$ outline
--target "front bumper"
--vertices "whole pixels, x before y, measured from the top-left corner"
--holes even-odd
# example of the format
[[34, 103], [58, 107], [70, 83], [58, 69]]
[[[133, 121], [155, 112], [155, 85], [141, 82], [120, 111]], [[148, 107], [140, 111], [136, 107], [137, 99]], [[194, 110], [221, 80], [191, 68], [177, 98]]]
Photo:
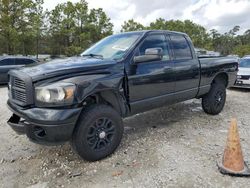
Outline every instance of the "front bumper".
[[250, 80], [241, 79], [237, 79], [233, 87], [238, 88], [246, 88], [250, 89]]
[[8, 120], [8, 124], [19, 134], [26, 134], [31, 141], [41, 144], [52, 145], [61, 143], [70, 140], [72, 136], [75, 126], [82, 109], [80, 108], [65, 109], [35, 108], [24, 109], [18, 106], [13, 104], [9, 101], [7, 102], [8, 107], [13, 113], [12, 117]]

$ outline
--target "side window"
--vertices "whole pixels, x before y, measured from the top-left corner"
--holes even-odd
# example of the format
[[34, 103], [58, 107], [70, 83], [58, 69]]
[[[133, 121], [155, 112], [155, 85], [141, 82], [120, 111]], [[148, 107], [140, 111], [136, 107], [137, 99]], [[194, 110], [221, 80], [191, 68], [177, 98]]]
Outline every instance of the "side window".
[[15, 64], [18, 65], [25, 65], [26, 63], [26, 59], [18, 58], [15, 60]]
[[163, 52], [163, 60], [170, 60], [169, 51], [167, 41], [165, 35], [159, 35], [155, 34], [157, 35], [151, 35], [146, 38], [140, 46], [139, 49], [139, 55], [145, 55], [145, 53], [146, 49], [151, 48], [162, 48]]
[[15, 65], [15, 60], [11, 58], [8, 58], [0, 60], [0, 66], [13, 65]]
[[34, 60], [30, 59], [25, 59], [25, 63], [26, 65], [34, 63]]
[[174, 53], [175, 59], [177, 60], [192, 59], [192, 55], [190, 47], [185, 37], [181, 35], [170, 35], [170, 37], [172, 45], [171, 47]]

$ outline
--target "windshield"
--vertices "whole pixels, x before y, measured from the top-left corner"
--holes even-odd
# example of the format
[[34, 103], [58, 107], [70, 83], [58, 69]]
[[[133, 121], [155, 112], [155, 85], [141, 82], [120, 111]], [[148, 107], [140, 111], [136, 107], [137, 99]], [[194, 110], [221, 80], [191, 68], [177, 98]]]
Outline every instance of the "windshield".
[[248, 59], [241, 59], [240, 62], [240, 67], [249, 68], [250, 68], [250, 58]]
[[104, 58], [102, 59], [108, 59], [117, 60], [122, 58], [127, 52], [127, 51], [135, 42], [141, 35], [141, 33], [125, 33], [127, 34], [122, 34], [114, 35], [107, 37], [103, 39], [82, 53], [81, 56], [85, 56], [90, 55], [90, 57], [95, 57], [100, 56]]

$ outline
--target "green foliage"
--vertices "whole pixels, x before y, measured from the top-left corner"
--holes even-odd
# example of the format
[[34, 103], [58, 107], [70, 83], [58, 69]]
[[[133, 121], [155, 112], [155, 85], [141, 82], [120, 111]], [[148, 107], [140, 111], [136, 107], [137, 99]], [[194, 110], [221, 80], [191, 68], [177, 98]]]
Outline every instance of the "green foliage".
[[43, 12], [42, 8], [43, 0], [0, 0], [0, 39], [1, 37], [0, 44], [0, 53], [15, 54], [20, 53], [25, 55], [29, 54], [33, 54], [35, 52], [34, 48], [35, 42], [37, 42], [39, 37], [38, 36], [43, 23]]
[[[86, 0], [80, 0], [76, 3], [69, 2], [58, 4], [52, 11], [43, 11], [43, 0], [0, 0], [0, 53], [30, 55], [32, 54], [45, 53], [53, 55], [66, 55], [68, 56], [77, 55], [92, 44], [105, 37], [113, 33], [113, 25], [110, 19], [102, 9], [89, 9]], [[189, 20], [179, 21], [181, 20], [167, 20], [160, 18], [152, 22], [147, 26], [137, 22], [132, 19], [124, 22], [121, 29], [121, 32], [153, 29], [158, 30], [169, 30], [183, 32], [188, 34], [196, 47], [203, 48], [210, 50], [219, 51], [222, 55], [235, 54], [242, 56], [246, 54], [250, 54], [250, 29], [241, 35], [237, 34], [241, 26], [236, 26], [227, 32], [223, 34], [214, 29], [207, 31], [204, 27]]]
[[143, 25], [137, 22], [135, 22], [132, 18], [131, 20], [125, 21], [123, 25], [122, 26], [121, 32], [125, 32], [134, 31], [144, 30], [145, 28]]
[[42, 10], [43, 0], [0, 0], [0, 54], [4, 53], [11, 54], [21, 54], [26, 55], [30, 54], [47, 53], [54, 55], [64, 54], [69, 56], [78, 54], [85, 49], [102, 38], [113, 33], [113, 25], [110, 20], [102, 9], [88, 9], [88, 3], [82, 0], [76, 3], [68, 2], [59, 4], [50, 12]]
[[239, 45], [235, 47], [234, 46], [233, 53], [239, 55], [241, 57], [243, 57], [245, 55], [249, 55], [250, 53], [250, 44], [248, 45]]
[[178, 20], [170, 20], [168, 21], [164, 19], [160, 18], [152, 22], [146, 27], [139, 23], [132, 20], [125, 21], [122, 27], [122, 32], [127, 31], [134, 31], [146, 29], [151, 30], [166, 30], [183, 32], [188, 34], [196, 47], [203, 48], [220, 52], [222, 55], [235, 54], [241, 55], [244, 54], [250, 54], [247, 46], [250, 45], [250, 29], [246, 31], [243, 35], [237, 35], [237, 33], [240, 29], [240, 26], [236, 26], [225, 34], [220, 34], [217, 30], [213, 29], [208, 32], [204, 27], [193, 22], [189, 20], [182, 21]]
[[83, 0], [79, 2], [74, 4], [71, 2], [69, 2], [57, 5], [54, 10], [51, 11], [48, 17], [49, 17], [50, 24], [49, 35], [52, 39], [49, 44], [51, 47], [51, 54], [56, 55], [65, 54], [69, 56], [78, 54], [92, 44], [109, 35], [113, 33], [112, 29], [113, 25], [110, 20], [102, 9], [94, 9], [88, 10], [88, 4]]
[[78, 46], [70, 46], [66, 48], [65, 49], [65, 55], [67, 56], [71, 56], [78, 55], [82, 52], [82, 48]]
[[233, 52], [233, 48], [238, 45], [241, 45], [242, 43], [241, 39], [239, 38], [242, 36], [236, 36], [236, 33], [239, 31], [240, 27], [238, 26], [236, 26], [228, 32], [222, 35], [223, 34], [219, 34], [217, 30], [210, 30], [211, 43], [213, 47], [214, 50], [219, 51], [222, 55], [226, 55], [234, 53]]
[[122, 25], [122, 32], [125, 31], [133, 31], [146, 29], [151, 30], [169, 30], [183, 32], [187, 33], [193, 41], [196, 47], [203, 47], [207, 45], [209, 35], [207, 33], [205, 28], [197, 24], [196, 24], [189, 20], [182, 21], [178, 20], [170, 20], [168, 21], [164, 19], [160, 18], [156, 19], [156, 21], [149, 23], [151, 24], [147, 27], [143, 26], [142, 24], [138, 23], [133, 20], [129, 20]]

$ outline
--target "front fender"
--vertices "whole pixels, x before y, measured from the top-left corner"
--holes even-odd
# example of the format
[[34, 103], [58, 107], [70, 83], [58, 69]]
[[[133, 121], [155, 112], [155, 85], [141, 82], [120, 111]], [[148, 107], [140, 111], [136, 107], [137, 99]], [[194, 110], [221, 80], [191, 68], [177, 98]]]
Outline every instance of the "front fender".
[[90, 97], [98, 97], [110, 104], [114, 108], [122, 115], [120, 116], [126, 116], [127, 112], [128, 114], [128, 110], [124, 89], [124, 75], [123, 73], [120, 73], [116, 74], [110, 74], [88, 75], [82, 76], [69, 80], [77, 85], [76, 97], [78, 104], [80, 104], [84, 105], [84, 102]]

